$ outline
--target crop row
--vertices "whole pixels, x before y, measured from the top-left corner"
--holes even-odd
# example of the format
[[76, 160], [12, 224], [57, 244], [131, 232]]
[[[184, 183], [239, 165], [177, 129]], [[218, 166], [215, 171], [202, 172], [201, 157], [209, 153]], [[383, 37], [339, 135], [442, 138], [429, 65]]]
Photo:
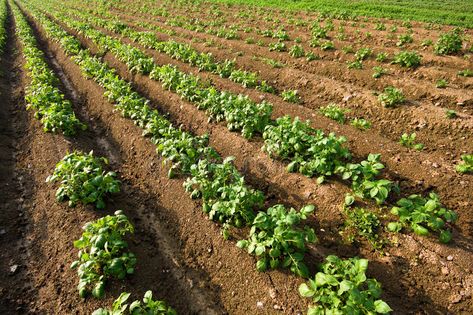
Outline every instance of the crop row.
[[[370, 154], [366, 160], [359, 163], [351, 163], [351, 154], [344, 145], [346, 139], [332, 134], [326, 135], [320, 130], [311, 128], [309, 124], [287, 116], [279, 118], [275, 121], [270, 120], [271, 105], [266, 103], [254, 104], [248, 97], [235, 96], [225, 91], [221, 92], [212, 87], [203, 86], [195, 76], [181, 72], [172, 66], [156, 66], [152, 59], [136, 48], [104, 34], [85, 23], [74, 20], [63, 15], [56, 15], [69, 26], [81, 32], [103, 50], [109, 50], [128, 66], [128, 70], [149, 74], [150, 78], [160, 81], [164, 87], [179, 94], [183, 98], [195, 104], [200, 109], [205, 109], [211, 118], [217, 121], [226, 120], [229, 130], [241, 129], [244, 136], [249, 138], [256, 132], [262, 133], [264, 141], [263, 150], [271, 157], [290, 162], [286, 168], [291, 172], [297, 171], [309, 177], [318, 176], [317, 183], [322, 183], [326, 177], [336, 175], [340, 178], [350, 182], [355, 196], [359, 198], [371, 199], [380, 204], [385, 202], [390, 192], [399, 190], [394, 183], [386, 179], [378, 178], [384, 166], [380, 161], [380, 154]], [[453, 211], [445, 210], [439, 202], [435, 208], [426, 208], [423, 203], [416, 205], [416, 210], [421, 216], [405, 213], [401, 220], [403, 224], [397, 222], [397, 228], [390, 231], [400, 231], [400, 226], [409, 227], [419, 235], [429, 234], [428, 230], [439, 232], [441, 242], [449, 242], [452, 234], [448, 231], [447, 222], [454, 223], [457, 218]], [[399, 212], [394, 210], [390, 213], [399, 216]], [[427, 232], [420, 233], [422, 226]]]
[[2, 0], [0, 4], [0, 54], [3, 54], [6, 44], [7, 37], [6, 26], [7, 19], [8, 13], [7, 8], [7, 4], [6, 0]]
[[54, 132], [61, 131], [67, 136], [74, 135], [79, 130], [87, 127], [77, 119], [73, 111], [71, 102], [63, 97], [58, 87], [59, 80], [45, 61], [44, 54], [37, 46], [35, 37], [27, 22], [15, 8], [14, 12], [16, 23], [16, 31], [20, 40], [25, 58], [25, 66], [28, 76], [31, 80], [26, 88], [25, 94], [25, 98], [27, 102], [27, 108], [35, 110], [35, 117], [40, 120], [43, 125], [44, 130]]
[[[184, 162], [176, 168], [189, 177], [185, 185], [194, 197], [202, 197], [204, 201], [204, 209], [216, 215], [215, 219], [223, 218], [226, 223], [237, 223], [237, 219], [246, 219], [246, 214], [239, 216], [244, 209], [252, 208], [262, 201], [262, 194], [246, 186], [243, 179], [229, 159], [222, 160], [214, 150], [206, 146], [207, 139], [194, 137], [175, 128], [156, 111], [147, 106], [148, 101], [134, 92], [129, 84], [121, 79], [113, 70], [97, 58], [92, 56], [88, 50], [76, 49], [81, 46], [77, 39], [66, 32], [39, 12], [30, 7], [36, 18], [42, 25], [50, 38], [61, 44], [64, 50], [81, 69], [85, 76], [94, 80], [104, 88], [106, 96], [124, 116], [130, 118], [145, 131], [154, 143], [158, 145], [158, 150], [166, 160], [176, 165], [182, 160], [195, 161], [188, 169]], [[289, 267], [300, 274], [304, 273], [300, 268], [306, 241], [314, 241], [314, 233], [309, 229], [300, 230], [293, 225], [313, 211], [313, 207], [304, 207], [297, 215], [294, 209], [287, 211], [284, 206], [278, 205], [258, 214], [252, 222], [252, 231], [257, 232], [260, 239], [251, 239], [254, 243], [248, 244], [248, 250], [259, 256], [258, 268], [267, 263], [272, 267], [277, 267], [277, 260], [285, 267]], [[331, 308], [343, 310], [354, 308], [352, 296], [359, 296], [363, 283], [353, 281], [364, 277], [367, 265], [367, 260], [354, 259], [348, 263], [354, 265], [352, 273], [338, 276], [325, 276], [331, 285], [340, 285], [340, 289], [345, 294], [344, 301], [323, 301], [322, 306], [327, 309]], [[377, 299], [381, 292], [378, 286], [370, 286], [369, 291], [359, 302], [367, 308], [380, 313], [387, 313], [391, 309], [383, 301]], [[304, 296], [316, 296], [327, 281], [308, 282], [314, 292]], [[178, 148], [173, 144], [182, 140], [184, 145], [181, 151], [175, 152]], [[323, 271], [317, 274], [316, 279], [323, 277]], [[293, 236], [297, 236], [297, 241], [293, 241]], [[239, 243], [241, 247], [246, 247], [244, 243]], [[195, 141], [190, 144], [188, 140]], [[267, 238], [261, 239], [266, 234]]]

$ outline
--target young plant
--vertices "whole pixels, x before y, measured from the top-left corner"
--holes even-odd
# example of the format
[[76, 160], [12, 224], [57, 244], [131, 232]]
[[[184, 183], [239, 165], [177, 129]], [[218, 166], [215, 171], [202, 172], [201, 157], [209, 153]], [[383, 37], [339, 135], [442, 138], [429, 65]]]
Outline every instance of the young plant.
[[240, 248], [247, 249], [248, 253], [256, 255], [258, 260], [256, 264], [257, 271], [264, 271], [269, 268], [273, 269], [280, 267], [288, 268], [294, 273], [303, 277], [308, 277], [308, 270], [306, 266], [303, 262], [304, 254], [306, 251], [306, 243], [313, 243], [317, 240], [313, 229], [306, 226], [303, 229], [296, 227], [301, 221], [306, 219], [314, 210], [314, 206], [309, 205], [304, 207], [298, 212], [292, 208], [288, 210], [282, 205], [276, 205], [271, 207], [265, 212], [259, 212], [253, 222], [248, 240], [241, 240], [236, 244]]
[[351, 258], [343, 260], [338, 257], [333, 255], [329, 255], [321, 266], [320, 270], [313, 279], [309, 279], [308, 283], [304, 283], [299, 286], [299, 292], [301, 296], [311, 298], [313, 304], [309, 306], [308, 314], [312, 315], [335, 314], [386, 314], [392, 311], [388, 304], [380, 299], [382, 291], [379, 282], [374, 279], [368, 279], [365, 274], [368, 267], [368, 259]]
[[342, 124], [345, 122], [345, 115], [348, 111], [347, 109], [343, 109], [338, 106], [338, 105], [332, 103], [328, 105], [319, 109], [320, 113], [324, 115], [324, 116], [334, 120]]
[[413, 52], [406, 51], [402, 51], [394, 56], [394, 58], [392, 62], [394, 64], [398, 64], [403, 67], [411, 68], [415, 68], [419, 66], [421, 62], [421, 56], [416, 53], [418, 52], [411, 51]]
[[387, 72], [383, 67], [379, 66], [374, 66], [376, 67], [373, 67], [374, 72], [372, 76], [374, 78], [379, 78], [383, 75], [387, 73]]
[[446, 110], [446, 114], [447, 118], [452, 119], [457, 118], [458, 116], [456, 111], [454, 110]]
[[334, 50], [335, 48], [334, 43], [331, 41], [324, 41], [320, 46], [321, 49], [324, 50]]
[[363, 64], [362, 61], [358, 60], [356, 60], [352, 62], [348, 62], [348, 69], [361, 69], [363, 68]]
[[376, 54], [376, 61], [381, 62], [383, 62], [387, 60], [388, 56], [388, 54], [384, 52], [383, 52]]
[[275, 51], [282, 52], [287, 51], [287, 47], [285, 43], [281, 42], [277, 42], [269, 45], [269, 51]]
[[306, 60], [309, 62], [315, 60], [320, 60], [321, 58], [320, 56], [311, 51], [306, 54]]
[[290, 48], [289, 52], [290, 56], [291, 56], [295, 58], [299, 58], [304, 56], [305, 54], [303, 47], [300, 45], [294, 45]]
[[358, 129], [362, 130], [366, 130], [371, 128], [371, 122], [367, 121], [366, 119], [360, 118], [355, 118], [349, 123], [353, 126]]
[[293, 103], [300, 103], [301, 100], [298, 94], [298, 90], [284, 90], [281, 94], [281, 96], [285, 102], [286, 101]]
[[368, 48], [361, 48], [355, 53], [355, 57], [357, 61], [362, 61], [367, 59], [372, 53], [372, 49]]
[[106, 172], [102, 167], [108, 164], [107, 159], [102, 157], [94, 157], [92, 150], [88, 155], [81, 152], [74, 152], [65, 156], [56, 166], [53, 174], [46, 179], [47, 182], [51, 182], [60, 181], [61, 184], [56, 193], [56, 197], [58, 201], [63, 201], [67, 198], [69, 201], [69, 206], [74, 206], [77, 202], [81, 202], [85, 204], [94, 203], [98, 209], [103, 209], [105, 206], [104, 198], [106, 194], [119, 192], [119, 186], [120, 182], [116, 179], [116, 172]]
[[398, 36], [398, 42], [395, 44], [399, 47], [403, 46], [408, 43], [412, 43], [413, 41], [412, 35], [408, 34], [403, 34]]
[[378, 99], [383, 106], [388, 108], [390, 107], [394, 107], [399, 104], [402, 104], [405, 100], [405, 98], [401, 90], [395, 88], [390, 86], [389, 86], [384, 89], [384, 91], [378, 97]]
[[441, 89], [446, 88], [448, 84], [447, 80], [443, 79], [439, 79], [438, 81], [437, 79], [436, 86], [436, 87]]
[[430, 39], [425, 39], [427, 40], [423, 40], [421, 44], [422, 47], [426, 47], [431, 46], [433, 45], [433, 41]]
[[142, 302], [138, 300], [136, 300], [129, 305], [127, 304], [127, 300], [130, 298], [130, 293], [123, 292], [114, 302], [111, 309], [107, 309], [101, 308], [94, 311], [91, 315], [177, 315], [177, 312], [166, 304], [164, 301], [154, 300], [152, 296], [152, 291], [147, 291], [144, 295]]
[[473, 70], [467, 69], [463, 69], [465, 70], [462, 70], [457, 73], [459, 75], [457, 76], [469, 77], [473, 77]]
[[470, 155], [466, 154], [461, 156], [462, 162], [462, 164], [457, 165], [456, 170], [460, 173], [473, 173], [473, 155]]
[[136, 259], [133, 253], [127, 252], [128, 245], [122, 238], [128, 233], [133, 233], [134, 229], [126, 216], [120, 210], [115, 212], [113, 216], [108, 215], [93, 222], [87, 223], [83, 228], [84, 232], [79, 240], [74, 241], [74, 247], [79, 248], [78, 259], [71, 264], [71, 268], [77, 270], [80, 279], [78, 285], [79, 295], [84, 298], [90, 293], [97, 298], [103, 297], [106, 280], [113, 277], [121, 280], [125, 278], [127, 274], [134, 274], [134, 267], [136, 263]]
[[462, 40], [460, 32], [458, 29], [449, 32], [441, 35], [436, 43], [434, 48], [434, 52], [439, 55], [449, 55], [457, 53], [461, 50], [462, 46]]
[[398, 201], [396, 206], [391, 209], [391, 213], [399, 217], [399, 222], [390, 222], [388, 225], [388, 230], [392, 232], [398, 232], [404, 227], [409, 226], [418, 235], [424, 236], [429, 235], [431, 231], [435, 232], [439, 232], [439, 240], [443, 243], [448, 243], [452, 237], [451, 232], [446, 228], [447, 223], [452, 224], [457, 220], [457, 214], [453, 211], [445, 208], [440, 202], [438, 195], [432, 192], [431, 192], [427, 198], [415, 194], [410, 196], [407, 198], [403, 198]]
[[400, 139], [399, 143], [403, 146], [409, 148], [416, 149], [414, 150], [421, 151], [424, 147], [425, 146], [421, 143], [415, 143], [416, 135], [416, 133], [409, 134], [405, 133], [403, 133], [400, 138]]

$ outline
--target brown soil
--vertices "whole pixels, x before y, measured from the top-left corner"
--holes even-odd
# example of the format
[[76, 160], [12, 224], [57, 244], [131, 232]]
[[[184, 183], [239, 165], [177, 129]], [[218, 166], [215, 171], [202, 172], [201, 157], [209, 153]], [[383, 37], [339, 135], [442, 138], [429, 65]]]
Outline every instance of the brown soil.
[[[97, 84], [83, 78], [78, 67], [64, 54], [58, 45], [47, 40], [40, 26], [31, 20], [52, 67], [61, 78], [66, 96], [73, 100], [77, 115], [90, 126], [89, 130], [72, 139], [44, 133], [31, 113], [25, 114], [21, 88], [28, 81], [21, 69], [21, 55], [8, 54], [1, 69], [14, 69], [2, 85], [2, 94], [12, 95], [0, 114], [6, 134], [15, 136], [2, 138], [1, 145], [9, 151], [5, 156], [5, 169], [0, 169], [10, 187], [6, 189], [13, 204], [2, 210], [2, 221], [15, 217], [18, 205], [25, 201], [24, 219], [16, 219], [0, 237], [0, 244], [9, 257], [17, 257], [8, 245], [16, 238], [24, 250], [18, 259], [20, 268], [12, 277], [4, 274], [0, 278], [2, 305], [6, 314], [24, 313], [87, 314], [99, 306], [108, 305], [122, 291], [132, 292], [135, 299], [151, 288], [158, 298], [166, 300], [182, 314], [296, 314], [305, 312], [307, 301], [298, 296], [297, 287], [301, 280], [283, 271], [257, 273], [254, 267], [254, 259], [236, 247], [233, 240], [223, 241], [219, 226], [206, 219], [198, 202], [191, 200], [182, 188], [183, 178], [170, 180], [152, 144], [141, 136], [139, 128], [113, 111], [113, 105], [104, 100], [103, 91]], [[471, 178], [457, 175], [439, 152], [420, 153], [401, 150], [397, 144], [373, 133], [362, 133], [348, 126], [341, 126], [325, 118], [313, 122], [313, 126], [348, 135], [351, 148], [359, 158], [374, 150], [382, 153], [392, 179], [400, 180], [404, 191], [423, 192], [436, 189], [446, 204], [459, 212], [460, 220], [451, 245], [443, 246], [432, 240], [406, 235], [398, 235], [398, 245], [389, 247], [385, 256], [372, 252], [367, 244], [349, 246], [341, 244], [338, 230], [343, 221], [339, 205], [347, 189], [345, 183], [334, 181], [318, 187], [313, 180], [294, 174], [287, 174], [282, 163], [271, 160], [260, 151], [261, 140], [247, 141], [218, 124], [208, 123], [205, 114], [145, 76], [128, 74], [125, 66], [108, 53], [103, 58], [129, 81], [163, 113], [169, 113], [170, 120], [197, 134], [210, 132], [212, 145], [224, 156], [236, 155], [236, 164], [245, 175], [249, 183], [265, 192], [268, 205], [278, 202], [298, 207], [306, 203], [317, 204], [317, 214], [308, 223], [316, 228], [322, 242], [312, 248], [307, 261], [311, 269], [327, 254], [334, 253], [344, 257], [358, 255], [371, 259], [369, 274], [381, 281], [385, 292], [383, 298], [400, 314], [467, 314], [472, 312], [471, 219], [469, 212], [473, 190]], [[131, 249], [139, 257], [135, 274], [125, 281], [108, 283], [106, 300], [80, 299], [76, 290], [77, 276], [68, 266], [76, 255], [71, 242], [80, 236], [80, 228], [85, 222], [103, 215], [89, 207], [79, 206], [73, 209], [54, 201], [54, 187], [43, 182], [58, 160], [72, 149], [90, 150], [111, 160], [110, 168], [118, 171], [124, 190], [109, 201], [107, 214], [122, 208], [136, 226], [136, 232], [130, 239]], [[304, 106], [290, 106], [273, 96], [276, 117], [285, 114], [311, 119], [315, 112]], [[240, 92], [245, 91], [237, 85], [212, 75], [202, 74], [204, 78], [213, 80], [218, 87]], [[187, 72], [190, 67], [148, 50], [159, 63], [174, 63]], [[28, 187], [13, 178], [20, 172], [26, 172]], [[83, 44], [94, 50], [94, 44], [79, 36]], [[261, 93], [246, 90], [256, 100]], [[12, 264], [2, 259], [2, 271]], [[11, 38], [10, 49], [19, 45]], [[432, 169], [432, 162], [438, 163], [438, 168]]]

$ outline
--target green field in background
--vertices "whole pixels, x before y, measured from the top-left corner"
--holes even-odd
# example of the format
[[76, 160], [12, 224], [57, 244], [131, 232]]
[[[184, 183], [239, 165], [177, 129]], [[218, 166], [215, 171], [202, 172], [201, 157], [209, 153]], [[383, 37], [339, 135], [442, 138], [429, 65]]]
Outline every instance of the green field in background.
[[245, 0], [210, 0], [208, 1], [236, 4], [246, 4], [272, 7], [293, 10], [322, 11], [330, 11], [347, 12], [351, 14], [407, 20], [406, 19], [452, 25], [473, 28], [473, 0], [350, 0]]

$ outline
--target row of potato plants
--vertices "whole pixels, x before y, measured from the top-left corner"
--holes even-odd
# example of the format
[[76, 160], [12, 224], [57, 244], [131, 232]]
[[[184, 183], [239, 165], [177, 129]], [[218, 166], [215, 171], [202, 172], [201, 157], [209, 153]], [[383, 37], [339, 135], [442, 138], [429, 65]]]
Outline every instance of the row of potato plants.
[[6, 28], [8, 13], [6, 0], [2, 0], [0, 4], [0, 54], [3, 55], [6, 46], [7, 38], [7, 32]]
[[[41, 13], [29, 6], [30, 10], [43, 27], [50, 38], [61, 44], [64, 50], [81, 69], [86, 77], [94, 80], [105, 89], [105, 95], [125, 117], [132, 119], [157, 146], [158, 150], [165, 159], [175, 165], [181, 160], [195, 161], [187, 170], [185, 162], [178, 167], [181, 174], [189, 176], [184, 186], [191, 187], [191, 196], [196, 197], [200, 196], [207, 202], [214, 202], [211, 205], [207, 203], [208, 210], [218, 214], [216, 220], [225, 219], [225, 223], [237, 225], [237, 219], [249, 220], [254, 216], [240, 215], [242, 213], [251, 213], [247, 209], [256, 208], [263, 198], [262, 193], [254, 190], [245, 185], [243, 177], [238, 172], [229, 159], [222, 160], [214, 150], [207, 146], [208, 138], [195, 137], [178, 129], [148, 105], [149, 101], [135, 93], [129, 84], [120, 78], [113, 70], [87, 50], [79, 49], [80, 42]], [[259, 213], [253, 220], [245, 223], [252, 225], [250, 240], [238, 242], [240, 247], [247, 247], [249, 252], [254, 252], [257, 257], [264, 256], [258, 260], [258, 269], [263, 270], [262, 266], [265, 262], [275, 269], [279, 264], [289, 268], [301, 276], [306, 272], [300, 269], [302, 258], [305, 251], [305, 243], [315, 240], [314, 231], [308, 228], [300, 229], [295, 225], [314, 210], [312, 206], [306, 206], [298, 213], [293, 209], [287, 210], [283, 205], [277, 205]], [[326, 298], [313, 309], [325, 308], [340, 311], [349, 310], [358, 305], [369, 311], [380, 313], [392, 311], [385, 302], [378, 299], [382, 291], [370, 285], [370, 294], [363, 294], [366, 280], [368, 284], [377, 282], [365, 276], [367, 261], [354, 258], [348, 262], [354, 265], [352, 275], [357, 274], [355, 282], [347, 273], [336, 272], [330, 279], [330, 284], [339, 283], [346, 295], [331, 300]], [[326, 282], [315, 281], [309, 282], [312, 292], [303, 294], [311, 298], [317, 303], [319, 295], [324, 292], [323, 296], [336, 292], [326, 287]], [[123, 295], [114, 305], [117, 309], [129, 297]], [[185, 143], [181, 150], [174, 146], [174, 141]], [[324, 271], [316, 274], [315, 279], [323, 277]], [[172, 152], [172, 156], [165, 154], [169, 148]], [[331, 263], [329, 259], [323, 266], [327, 266]], [[233, 198], [226, 199], [229, 194]], [[356, 268], [357, 264], [364, 267]]]
[[[79, 281], [78, 290], [81, 297], [86, 297], [90, 292], [94, 297], [103, 298], [106, 281], [113, 276], [121, 280], [128, 274], [133, 273], [136, 259], [132, 252], [125, 252], [128, 246], [123, 237], [126, 233], [133, 233], [133, 227], [126, 216], [119, 209], [113, 216], [109, 215], [84, 225], [82, 237], [74, 242], [74, 246], [79, 249], [78, 260], [73, 262], [71, 268], [78, 268]], [[47, 178], [48, 182], [60, 181], [60, 186], [55, 194], [58, 201], [69, 200], [69, 206], [74, 206], [78, 201], [85, 204], [94, 203], [97, 208], [101, 209], [105, 207], [104, 196], [109, 193], [115, 193], [119, 191], [119, 183], [114, 172], [106, 172], [103, 167], [109, 162], [104, 158], [95, 157], [92, 152], [85, 154], [81, 152], [73, 152], [65, 156], [56, 166], [53, 174]], [[26, 66], [33, 81], [45, 81], [45, 83], [30, 87], [31, 93], [42, 93], [42, 89], [46, 88], [54, 99], [58, 99], [70, 106], [70, 102], [61, 95], [56, 87], [59, 81], [48, 67], [43, 52], [39, 49], [31, 28], [16, 4], [10, 3], [15, 21], [17, 34], [22, 45], [22, 52], [28, 64], [39, 65], [41, 69], [37, 70], [32, 66]], [[133, 302], [130, 306], [130, 314], [144, 315], [149, 313], [158, 314], [176, 314], [163, 301], [153, 301], [150, 290], [146, 294], [142, 305], [140, 301]], [[125, 314], [126, 305], [121, 305], [120, 310], [114, 306], [113, 315]], [[99, 309], [93, 314], [113, 314], [107, 310]], [[74, 135], [75, 132], [64, 132], [65, 135]], [[27, 93], [24, 98], [29, 99]], [[122, 297], [123, 303], [127, 300]], [[165, 310], [167, 312], [156, 312]]]
[[[265, 102], [258, 104], [254, 103], [246, 96], [236, 96], [224, 91], [220, 91], [201, 83], [197, 77], [184, 73], [169, 65], [161, 66], [154, 65], [153, 59], [133, 46], [124, 44], [119, 40], [106, 35], [87, 24], [61, 15], [62, 19], [71, 27], [81, 31], [85, 36], [91, 39], [102, 49], [108, 49], [127, 65], [129, 70], [146, 74], [162, 83], [164, 87], [179, 94], [183, 98], [196, 104], [198, 108], [206, 110], [210, 117], [217, 121], [226, 120], [229, 130], [242, 130], [242, 134], [249, 139], [255, 133], [262, 134], [264, 141], [263, 151], [267, 152], [271, 157], [290, 162], [286, 168], [291, 172], [296, 171], [310, 177], [317, 176], [318, 183], [322, 183], [326, 176], [337, 175], [342, 179], [350, 182], [355, 196], [364, 199], [372, 199], [378, 204], [384, 204], [391, 191], [399, 192], [396, 184], [379, 176], [384, 166], [380, 161], [380, 154], [370, 154], [367, 159], [358, 163], [351, 163], [351, 154], [344, 145], [347, 140], [332, 133], [325, 135], [322, 131], [310, 127], [309, 123], [287, 116], [279, 118], [275, 121], [270, 120], [272, 105]], [[427, 235], [419, 232], [418, 226], [423, 226], [426, 230], [441, 234], [439, 238], [442, 242], [449, 242], [452, 237], [447, 225], [456, 221], [457, 217], [453, 211], [430, 211], [419, 207], [422, 217], [408, 214], [409, 220], [402, 218], [398, 226], [411, 228], [416, 234]], [[260, 108], [264, 108], [262, 117], [257, 114], [262, 112]], [[390, 231], [400, 231], [399, 227]], [[399, 212], [392, 211], [396, 216]]]
[[24, 17], [23, 17], [14, 6], [13, 11], [16, 22], [16, 32], [22, 45], [22, 50], [25, 60], [24, 69], [25, 67], [29, 80], [25, 89], [25, 99], [27, 103], [27, 109], [31, 109], [35, 111], [35, 118], [39, 119], [42, 124], [45, 131], [52, 132], [57, 132], [61, 131], [64, 135], [69, 136], [75, 135], [77, 131], [86, 129], [86, 125], [80, 122], [73, 111], [71, 102], [67, 100], [58, 88], [59, 80], [55, 74], [49, 67], [45, 60], [44, 54], [37, 46], [36, 38]]

